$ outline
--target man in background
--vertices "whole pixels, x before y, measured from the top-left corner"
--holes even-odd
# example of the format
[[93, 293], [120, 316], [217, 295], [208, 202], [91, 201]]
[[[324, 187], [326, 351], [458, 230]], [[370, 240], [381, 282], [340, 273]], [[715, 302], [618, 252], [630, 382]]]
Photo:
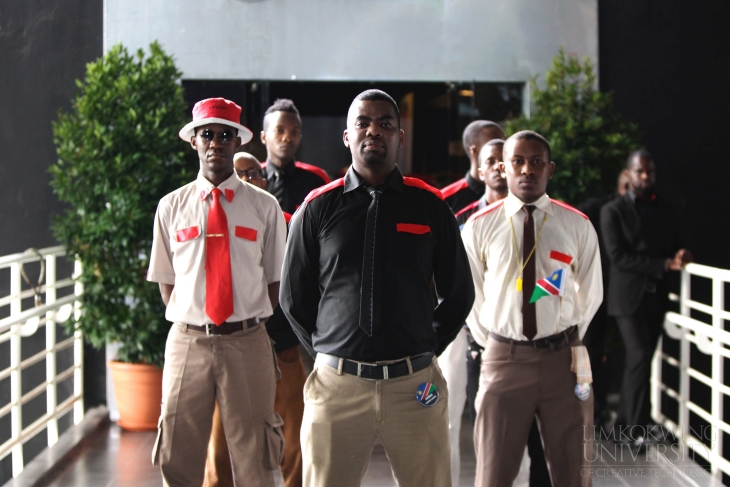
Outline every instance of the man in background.
[[485, 191], [485, 183], [479, 178], [479, 153], [484, 144], [494, 139], [506, 139], [505, 132], [497, 123], [485, 120], [477, 120], [470, 123], [463, 132], [463, 145], [470, 162], [470, 167], [465, 177], [443, 188], [442, 193], [446, 202], [455, 214], [466, 206], [482, 197]]
[[656, 165], [653, 157], [648, 151], [642, 150], [631, 154], [628, 159], [629, 189], [626, 194], [605, 205], [601, 211], [601, 226], [605, 249], [610, 262], [610, 274], [608, 296], [608, 314], [615, 317], [626, 351], [625, 366], [617, 421], [618, 441], [639, 446], [662, 438], [661, 431], [654, 431], [650, 413], [650, 375], [652, 358], [663, 327], [664, 316], [668, 308], [668, 271], [678, 271], [694, 259], [691, 252], [681, 247], [679, 233], [679, 219], [672, 204], [655, 191]]
[[[285, 439], [283, 456], [280, 464], [285, 487], [302, 487], [302, 461], [299, 437], [304, 406], [302, 392], [306, 376], [299, 352], [299, 341], [282, 312], [281, 307], [277, 305], [272, 316], [266, 322], [267, 332], [274, 343], [277, 361], [281, 376], [276, 386], [274, 409], [285, 422], [281, 428]], [[203, 487], [227, 487], [233, 485], [230, 457], [221, 421], [218, 405], [216, 404], [206, 466], [206, 474]], [[267, 182], [264, 178], [260, 163], [253, 155], [245, 152], [239, 152], [234, 155], [234, 167], [238, 178], [266, 191]], [[292, 215], [283, 214], [287, 222]]]
[[267, 190], [276, 197], [283, 211], [292, 215], [312, 190], [330, 182], [330, 179], [325, 171], [315, 166], [294, 160], [294, 157], [301, 143], [302, 137], [302, 124], [300, 114], [293, 102], [288, 99], [278, 99], [266, 110], [263, 123], [263, 130], [260, 135], [262, 143], [266, 146], [267, 154], [267, 160], [263, 165], [268, 186]]

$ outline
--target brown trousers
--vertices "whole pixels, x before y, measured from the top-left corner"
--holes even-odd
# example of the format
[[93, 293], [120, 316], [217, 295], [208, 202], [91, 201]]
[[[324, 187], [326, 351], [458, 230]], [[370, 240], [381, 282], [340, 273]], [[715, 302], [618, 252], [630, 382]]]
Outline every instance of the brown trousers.
[[[399, 486], [448, 487], [452, 486], [448, 429], [448, 393], [445, 381], [435, 361], [432, 365], [411, 375], [387, 380], [364, 380], [348, 374], [340, 374], [337, 369], [318, 362], [307, 380], [304, 390], [305, 406], [302, 434], [302, 447], [304, 466], [304, 486], [309, 487], [359, 487], [367, 469], [376, 436], [380, 438], [391, 464], [393, 473]], [[423, 382], [434, 383], [440, 393], [439, 401], [431, 408], [420, 405], [416, 399], [416, 391]]]
[[[285, 438], [284, 451], [281, 467], [285, 487], [302, 487], [302, 456], [300, 444], [300, 432], [304, 407], [302, 390], [306, 379], [302, 361], [299, 352], [299, 345], [276, 353], [278, 365], [281, 372], [281, 377], [276, 386], [274, 409], [282, 417], [284, 424], [281, 428]], [[202, 487], [233, 487], [231, 463], [237, 460], [230, 457], [217, 403], [213, 418], [213, 426], [208, 447], [208, 454], [206, 462], [205, 479]]]
[[[541, 349], [498, 342], [490, 339], [483, 354], [479, 390], [476, 402], [477, 414], [474, 435], [477, 460], [476, 487], [511, 487], [517, 475], [527, 442], [528, 435], [535, 416], [542, 436], [547, 464], [554, 487], [590, 487], [592, 483], [589, 472], [592, 455], [593, 391], [587, 401], [580, 401], [575, 395], [576, 375], [570, 369], [572, 359], [570, 346], [565, 345], [559, 350]], [[577, 337], [571, 345], [581, 344]]]
[[216, 399], [220, 407], [220, 415], [232, 457], [238, 459], [233, 465], [233, 475], [237, 485], [255, 485], [259, 487], [274, 487], [273, 470], [277, 469], [283, 445], [283, 437], [279, 428], [281, 420], [274, 411], [274, 402], [277, 368], [271, 343], [263, 325], [258, 325], [229, 335], [207, 336], [203, 333], [186, 329], [185, 325], [175, 324], [171, 329], [166, 343], [163, 379], [162, 413], [160, 418], [158, 436], [153, 452], [153, 463], [160, 466], [164, 485], [178, 487], [200, 487], [203, 482], [207, 446], [210, 438], [213, 413]]

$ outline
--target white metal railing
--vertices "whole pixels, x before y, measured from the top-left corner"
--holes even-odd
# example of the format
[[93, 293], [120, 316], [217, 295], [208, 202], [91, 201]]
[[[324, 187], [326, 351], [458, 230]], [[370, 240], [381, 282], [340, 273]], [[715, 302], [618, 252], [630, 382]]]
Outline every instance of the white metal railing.
[[[730, 332], [724, 330], [724, 321], [730, 321], [730, 312], [725, 310], [724, 291], [725, 284], [730, 282], [730, 270], [716, 268], [690, 263], [682, 272], [680, 296], [669, 296], [679, 303], [679, 313], [671, 312], [666, 314], [664, 328], [668, 336], [679, 341], [679, 357], [669, 356], [663, 349], [661, 340], [652, 363], [652, 417], [671, 431], [678, 439], [683, 455], [687, 455], [690, 450], [706, 460], [710, 465], [713, 479], [721, 480], [723, 473], [730, 475], [730, 463], [723, 455], [723, 443], [721, 433], [730, 434], [730, 426], [723, 417], [724, 395], [730, 395], [730, 388], [724, 382], [723, 358], [730, 359]], [[710, 411], [704, 409], [690, 398], [690, 377], [708, 386], [711, 392]], [[692, 277], [710, 280], [712, 288], [710, 305], [692, 299], [691, 286]], [[692, 367], [690, 356], [692, 343], [699, 351], [711, 357], [711, 372], [709, 376]], [[679, 390], [674, 390], [662, 381], [662, 366], [663, 362], [677, 368], [679, 373]], [[667, 417], [662, 410], [661, 392], [677, 401], [679, 410], [677, 423]], [[690, 411], [710, 425], [708, 429], [690, 428]], [[692, 309], [710, 316], [709, 323], [697, 320], [689, 316]]]
[[[80, 331], [58, 343], [56, 335], [56, 323], [65, 322], [74, 312], [77, 317], [81, 310], [80, 297], [83, 293], [82, 285], [73, 278], [80, 274], [80, 264], [75, 261], [73, 275], [61, 279], [57, 274], [57, 260], [66, 256], [65, 247], [57, 246], [36, 251], [31, 249], [27, 252], [0, 257], [0, 270], [9, 269], [10, 275], [9, 295], [0, 297], [0, 308], [9, 307], [9, 316], [0, 320], [0, 344], [9, 342], [10, 366], [0, 371], [0, 381], [10, 378], [10, 403], [0, 405], [0, 418], [10, 415], [11, 437], [0, 445], [0, 460], [12, 454], [13, 478], [24, 469], [23, 444], [46, 428], [48, 447], [58, 442], [58, 418], [73, 410], [73, 424], [78, 424], [83, 418], [83, 339]], [[23, 429], [22, 406], [45, 392], [46, 394], [46, 413]], [[23, 370], [45, 360], [46, 380], [24, 394], [21, 380]], [[45, 266], [45, 283], [31, 284], [31, 289], [22, 290], [24, 265], [41, 261]], [[23, 339], [40, 332], [45, 329], [45, 349], [25, 359], [21, 358], [21, 344]], [[57, 372], [57, 353], [73, 346], [73, 365], [65, 370]], [[71, 377], [73, 381], [73, 394], [61, 403], [57, 403], [57, 385]], [[74, 292], [61, 298], [57, 298], [57, 290], [70, 287]], [[36, 297], [35, 306], [23, 310], [23, 300]]]

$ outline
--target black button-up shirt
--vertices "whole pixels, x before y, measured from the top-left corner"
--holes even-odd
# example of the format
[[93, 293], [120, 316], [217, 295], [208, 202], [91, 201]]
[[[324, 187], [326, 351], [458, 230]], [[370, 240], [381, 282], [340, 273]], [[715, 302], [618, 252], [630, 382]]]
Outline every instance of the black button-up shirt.
[[[280, 300], [282, 308], [302, 343], [312, 355], [319, 352], [360, 361], [391, 360], [430, 351], [439, 353], [455, 338], [472, 306], [474, 298], [474, 285], [458, 227], [451, 211], [442, 199], [440, 192], [415, 179], [403, 177], [397, 168], [389, 175], [379, 200], [376, 223], [372, 337], [368, 336], [359, 326], [361, 277], [362, 273], [367, 209], [372, 199], [356, 172], [351, 167], [345, 177], [322, 188], [308, 199], [292, 218], [282, 274]], [[435, 305], [430, 286], [433, 278], [439, 305]]]
[[280, 168], [267, 161], [264, 165], [264, 171], [267, 182], [267, 191], [277, 198], [282, 209], [286, 213], [293, 214], [312, 190], [330, 182], [329, 176], [323, 170], [314, 166], [292, 160]]
[[467, 173], [464, 179], [462, 179], [442, 189], [445, 201], [455, 214], [468, 205], [476, 201], [485, 194], [485, 184], [482, 182], [471, 177], [470, 173]]

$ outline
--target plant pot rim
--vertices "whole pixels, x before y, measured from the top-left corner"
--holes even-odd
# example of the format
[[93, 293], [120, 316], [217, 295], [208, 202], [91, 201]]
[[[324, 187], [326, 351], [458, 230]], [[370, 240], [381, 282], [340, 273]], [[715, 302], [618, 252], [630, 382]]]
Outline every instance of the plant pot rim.
[[133, 363], [125, 362], [114, 360], [108, 360], [107, 363], [108, 367], [112, 368], [121, 369], [137, 369], [135, 370], [145, 369], [156, 370], [160, 371], [163, 370], [155, 365], [139, 363]]

